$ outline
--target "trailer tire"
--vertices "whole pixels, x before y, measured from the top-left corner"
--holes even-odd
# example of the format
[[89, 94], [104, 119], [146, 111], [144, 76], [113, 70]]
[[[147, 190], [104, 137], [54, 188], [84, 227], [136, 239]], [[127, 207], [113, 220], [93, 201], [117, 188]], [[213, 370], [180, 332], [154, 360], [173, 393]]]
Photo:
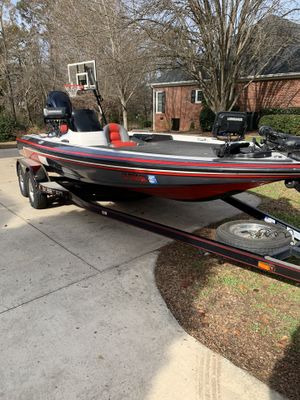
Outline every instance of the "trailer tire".
[[19, 187], [21, 193], [24, 197], [28, 197], [29, 196], [28, 179], [29, 179], [27, 170], [24, 172], [21, 165], [18, 162], [17, 168], [17, 172]]
[[285, 228], [281, 226], [260, 221], [242, 220], [237, 221], [230, 221], [219, 226], [216, 231], [216, 240], [248, 251], [262, 255], [272, 255], [290, 245], [292, 240], [292, 236]]
[[28, 174], [28, 183], [29, 201], [32, 207], [36, 209], [43, 209], [47, 208], [48, 204], [48, 202], [47, 195], [40, 190], [38, 185], [31, 171]]

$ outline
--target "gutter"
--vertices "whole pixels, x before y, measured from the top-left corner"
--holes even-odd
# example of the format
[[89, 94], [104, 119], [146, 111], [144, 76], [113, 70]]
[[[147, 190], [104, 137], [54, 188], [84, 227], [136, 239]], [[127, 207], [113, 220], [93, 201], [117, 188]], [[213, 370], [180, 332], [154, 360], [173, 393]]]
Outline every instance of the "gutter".
[[174, 86], [184, 86], [199, 85], [198, 81], [192, 80], [188, 81], [185, 81], [169, 82], [153, 83], [149, 85], [153, 88], [158, 87], [164, 87], [169, 86], [167, 87]]
[[[252, 80], [253, 81], [271, 80], [290, 79], [295, 79], [300, 78], [300, 72], [293, 72], [289, 73], [285, 73], [271, 74], [252, 76], [249, 76], [243, 77], [238, 80], [238, 82], [244, 82]], [[193, 80], [188, 81], [166, 82], [154, 83], [150, 84], [151, 88], [167, 87], [186, 86], [195, 86], [195, 85], [199, 86], [199, 82], [194, 80]]]
[[239, 81], [244, 82], [242, 81], [247, 81], [251, 80], [255, 81], [268, 80], [272, 80], [291, 79], [295, 79], [300, 78], [300, 72], [294, 72], [290, 73], [286, 73], [270, 74], [253, 76], [249, 76], [240, 78]]

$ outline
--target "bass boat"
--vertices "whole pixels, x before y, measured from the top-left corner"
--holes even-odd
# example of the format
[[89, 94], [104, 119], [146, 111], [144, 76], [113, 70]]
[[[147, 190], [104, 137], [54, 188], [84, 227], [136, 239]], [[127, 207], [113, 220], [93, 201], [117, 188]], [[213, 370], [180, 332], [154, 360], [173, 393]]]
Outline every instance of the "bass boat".
[[[226, 142], [218, 140], [193, 137], [183, 140], [181, 136], [172, 135], [135, 133], [130, 136], [122, 126], [114, 123], [108, 124], [102, 129], [94, 111], [90, 110], [68, 110], [63, 112], [63, 124], [59, 124], [59, 134], [55, 128], [47, 134], [26, 135], [17, 140], [19, 151], [25, 157], [41, 163], [47, 171], [54, 172], [69, 180], [96, 185], [105, 188], [111, 187], [117, 190], [129, 190], [155, 196], [178, 200], [196, 201], [221, 198], [272, 182], [284, 180], [289, 187], [300, 188], [300, 138], [287, 136], [280, 141], [288, 144], [279, 144], [275, 132], [269, 131], [264, 145], [253, 142]], [[52, 92], [48, 98], [69, 100], [64, 92]], [[53, 112], [58, 113], [57, 107], [50, 108], [48, 103], [48, 116]], [[276, 140], [270, 141], [271, 133]]]
[[[26, 135], [18, 139], [18, 147], [21, 154], [25, 157], [41, 164], [47, 172], [54, 172], [67, 181], [75, 183], [81, 187], [83, 191], [87, 188], [98, 193], [113, 191], [121, 195], [127, 191], [177, 200], [196, 201], [227, 197], [261, 185], [283, 180], [288, 187], [300, 188], [300, 137], [275, 132], [270, 128], [264, 127], [259, 130], [263, 138], [259, 144], [255, 139], [251, 142], [222, 140], [187, 135], [146, 133], [128, 133], [122, 126], [115, 123], [107, 124], [101, 105], [101, 97], [96, 83], [94, 64], [80, 63], [75, 65], [77, 84], [65, 85], [69, 93], [73, 95], [79, 90], [93, 90], [102, 116], [103, 125], [94, 110], [84, 109], [73, 109], [72, 103], [68, 94], [61, 91], [54, 91], [49, 93], [44, 114], [45, 121], [50, 127], [47, 133]], [[232, 113], [217, 113], [215, 126], [227, 125], [227, 131], [238, 131], [239, 121], [245, 126], [243, 118], [232, 117]], [[69, 64], [69, 76], [74, 65]], [[85, 70], [79, 70], [83, 65]]]

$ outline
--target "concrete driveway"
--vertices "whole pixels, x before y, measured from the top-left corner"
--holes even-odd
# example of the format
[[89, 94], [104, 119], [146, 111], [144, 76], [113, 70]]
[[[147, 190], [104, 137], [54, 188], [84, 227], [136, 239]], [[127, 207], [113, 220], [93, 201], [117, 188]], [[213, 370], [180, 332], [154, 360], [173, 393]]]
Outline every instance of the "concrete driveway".
[[[168, 310], [155, 285], [154, 268], [158, 249], [168, 241], [164, 238], [108, 219], [71, 205], [39, 210], [32, 209], [27, 200], [19, 194], [15, 170], [16, 150], [0, 150], [0, 399], [17, 400], [125, 400], [204, 400], [283, 399], [263, 384], [197, 342], [183, 331]], [[207, 203], [191, 204], [155, 199], [148, 199], [141, 202], [114, 206], [142, 216], [190, 230], [232, 215], [233, 209], [218, 201]]]

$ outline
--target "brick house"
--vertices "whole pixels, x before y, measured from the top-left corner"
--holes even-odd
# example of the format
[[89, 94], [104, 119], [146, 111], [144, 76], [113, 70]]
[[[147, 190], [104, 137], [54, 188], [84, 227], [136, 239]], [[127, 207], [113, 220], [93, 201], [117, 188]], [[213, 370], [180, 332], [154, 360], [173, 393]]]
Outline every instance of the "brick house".
[[200, 128], [199, 117], [200, 111], [202, 107], [202, 93], [198, 86], [197, 82], [192, 80], [184, 71], [178, 69], [169, 71], [151, 84], [153, 91], [153, 130], [162, 132], [171, 130], [178, 131], [187, 131]]
[[[200, 112], [203, 106], [202, 103], [203, 98], [202, 93], [196, 81], [192, 80], [184, 71], [178, 69], [167, 72], [151, 84], [153, 92], [153, 130], [162, 132], [171, 130], [184, 132], [196, 129], [201, 129], [199, 119]], [[281, 108], [300, 107], [300, 45], [295, 45], [285, 50], [287, 57], [282, 54], [269, 67], [265, 69], [262, 75], [256, 77], [247, 88], [243, 90], [238, 100], [239, 111], [258, 112], [264, 108]], [[241, 79], [241, 84], [250, 79]]]

